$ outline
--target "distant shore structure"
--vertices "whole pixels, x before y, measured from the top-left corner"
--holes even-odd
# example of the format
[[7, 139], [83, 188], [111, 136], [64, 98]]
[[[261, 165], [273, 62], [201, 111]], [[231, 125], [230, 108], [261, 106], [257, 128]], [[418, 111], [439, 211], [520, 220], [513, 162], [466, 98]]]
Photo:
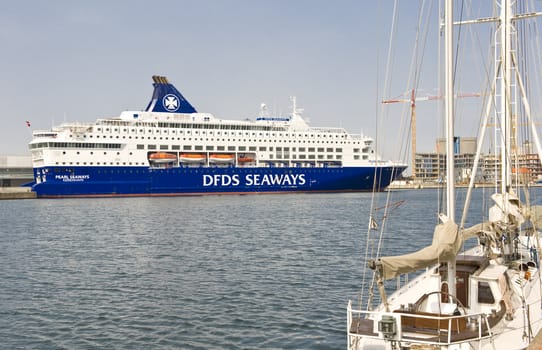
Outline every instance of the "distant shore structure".
[[0, 187], [18, 187], [33, 181], [33, 173], [31, 155], [0, 155]]

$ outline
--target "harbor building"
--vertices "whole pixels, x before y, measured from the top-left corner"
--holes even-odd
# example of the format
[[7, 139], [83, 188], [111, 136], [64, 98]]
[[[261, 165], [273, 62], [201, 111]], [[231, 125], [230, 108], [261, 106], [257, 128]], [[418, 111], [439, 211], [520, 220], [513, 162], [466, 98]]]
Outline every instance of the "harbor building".
[[9, 155], [0, 155], [0, 187], [17, 187], [33, 181], [33, 174], [31, 156]]
[[[446, 145], [444, 139], [437, 139], [436, 144], [436, 152], [424, 153], [416, 153], [415, 164], [415, 169], [413, 169], [413, 175], [414, 181], [421, 183], [434, 182], [444, 182], [446, 170]], [[515, 155], [513, 161], [512, 176], [514, 181], [527, 184], [542, 180], [542, 166], [531, 142], [526, 142], [516, 149]], [[454, 140], [454, 150], [455, 182], [461, 184], [465, 184], [469, 182], [473, 169], [477, 139], [473, 137], [456, 137]], [[476, 176], [475, 182], [480, 184], [487, 183], [495, 183], [495, 179], [498, 178], [501, 170], [501, 158], [491, 154], [487, 154], [481, 156]]]

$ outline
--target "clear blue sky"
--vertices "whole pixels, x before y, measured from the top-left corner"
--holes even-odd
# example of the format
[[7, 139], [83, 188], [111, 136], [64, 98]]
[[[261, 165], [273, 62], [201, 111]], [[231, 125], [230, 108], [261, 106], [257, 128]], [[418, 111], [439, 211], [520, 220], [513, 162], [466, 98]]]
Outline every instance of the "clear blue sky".
[[[273, 112], [286, 115], [289, 110], [289, 96], [297, 95], [298, 103], [313, 126], [341, 126], [352, 132], [374, 136], [383, 132], [382, 125], [376, 131], [376, 116], [382, 92], [393, 1], [232, 0], [154, 1], [71, 1], [67, 0], [31, 1], [3, 1], [0, 5], [0, 93], [3, 107], [0, 112], [0, 154], [29, 154], [27, 147], [33, 129], [47, 129], [64, 121], [92, 122], [99, 117], [117, 116], [123, 110], [142, 110], [152, 95], [152, 75], [165, 75], [200, 112], [209, 112], [220, 118], [231, 119], [251, 118], [257, 115], [260, 103], [265, 102]], [[418, 6], [415, 1], [400, 1], [400, 31], [397, 35], [394, 77], [389, 90], [393, 97], [406, 91], [413, 39], [416, 33]], [[437, 108], [419, 107], [418, 150], [431, 152], [434, 147]], [[423, 76], [419, 86], [429, 94], [438, 89], [436, 53], [426, 53]], [[431, 16], [432, 26], [436, 28], [438, 7], [435, 3]], [[384, 123], [391, 131], [401, 125], [398, 121]], [[434, 36], [428, 38], [428, 46], [436, 45]], [[25, 126], [26, 119], [33, 123], [30, 129]], [[388, 153], [389, 158], [397, 158], [398, 154]]]

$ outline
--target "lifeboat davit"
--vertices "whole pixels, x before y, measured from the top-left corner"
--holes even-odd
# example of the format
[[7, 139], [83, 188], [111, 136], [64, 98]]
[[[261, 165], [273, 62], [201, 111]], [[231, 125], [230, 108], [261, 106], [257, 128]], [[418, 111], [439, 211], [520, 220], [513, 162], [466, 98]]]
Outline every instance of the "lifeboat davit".
[[149, 155], [149, 160], [154, 162], [157, 163], [168, 163], [173, 162], [177, 160], [177, 156], [175, 154], [164, 152], [157, 152]]
[[205, 161], [205, 157], [206, 158], [204, 154], [190, 153], [183, 153], [185, 154], [180, 154], [180, 156], [179, 158], [181, 162], [190, 163], [199, 163]]
[[232, 163], [234, 160], [234, 155], [230, 154], [212, 154], [209, 156], [209, 160], [210, 162], [219, 163]]

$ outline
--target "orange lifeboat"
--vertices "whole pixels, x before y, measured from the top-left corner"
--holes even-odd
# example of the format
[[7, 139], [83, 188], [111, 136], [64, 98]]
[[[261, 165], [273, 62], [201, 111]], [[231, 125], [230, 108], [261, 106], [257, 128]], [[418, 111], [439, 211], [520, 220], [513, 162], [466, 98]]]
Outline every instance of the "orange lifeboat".
[[175, 154], [164, 152], [157, 152], [149, 155], [149, 160], [154, 162], [157, 163], [168, 163], [173, 162], [177, 160], [177, 156]]
[[179, 158], [181, 162], [192, 163], [197, 163], [205, 161], [205, 157], [206, 158], [204, 154], [192, 153], [182, 153], [184, 154], [180, 154], [180, 158]]
[[209, 160], [210, 162], [221, 163], [230, 163], [234, 161], [234, 155], [230, 154], [212, 154], [209, 156]]
[[239, 158], [237, 159], [239, 163], [247, 163], [252, 162], [255, 160], [252, 158], [244, 156], [239, 156], [241, 157], [237, 157]]

